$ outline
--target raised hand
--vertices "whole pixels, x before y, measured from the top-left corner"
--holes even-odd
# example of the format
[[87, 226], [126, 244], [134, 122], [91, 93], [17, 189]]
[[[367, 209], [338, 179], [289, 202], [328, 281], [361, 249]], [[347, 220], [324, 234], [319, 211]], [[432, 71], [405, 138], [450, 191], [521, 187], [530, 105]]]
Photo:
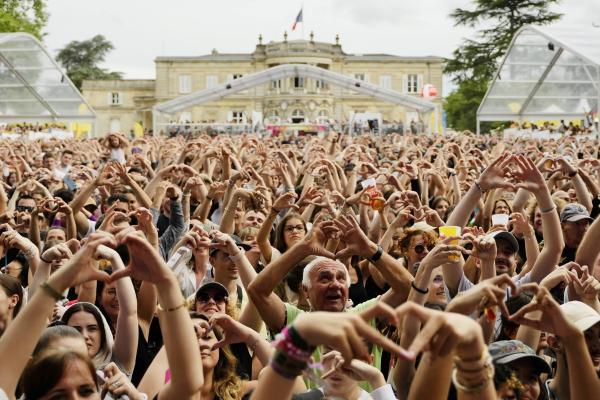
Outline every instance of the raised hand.
[[219, 326], [223, 332], [223, 338], [218, 342], [213, 345], [213, 350], [227, 345], [239, 343], [249, 343], [254, 338], [255, 332], [250, 328], [237, 321], [227, 314], [217, 313], [210, 318], [209, 323], [212, 326]]
[[377, 244], [371, 241], [362, 230], [354, 217], [350, 215], [346, 216], [342, 215], [334, 221], [341, 235], [341, 240], [346, 243], [346, 247], [335, 255], [336, 258], [341, 259], [349, 257], [353, 255], [357, 255], [369, 259], [377, 250]]
[[[559, 304], [555, 301], [547, 289], [534, 283], [521, 286], [520, 291], [531, 291], [536, 294], [530, 303], [524, 306], [509, 318], [516, 323], [522, 325], [530, 326], [538, 330], [555, 334], [561, 337], [567, 337], [579, 334], [579, 329], [568, 320], [560, 308]], [[541, 317], [534, 319], [529, 314], [535, 311], [542, 311]]]
[[336, 226], [333, 221], [324, 221], [313, 225], [313, 227], [309, 233], [304, 237], [302, 241], [297, 244], [298, 246], [302, 246], [309, 255], [322, 256], [333, 259], [337, 256], [325, 248], [327, 241], [339, 233], [339, 230]]
[[393, 310], [382, 302], [378, 302], [376, 305], [360, 313], [343, 313], [313, 312], [301, 314], [295, 321], [293, 325], [301, 337], [311, 345], [326, 345], [339, 351], [347, 364], [354, 359], [370, 360], [370, 355], [365, 344], [365, 340], [370, 343], [381, 346], [388, 351], [405, 359], [414, 359], [414, 354], [406, 351], [371, 327], [368, 322], [377, 317], [382, 317], [397, 325], [397, 320]]
[[518, 213], [511, 213], [509, 223], [512, 227], [512, 231], [513, 235], [525, 235], [533, 233], [533, 227], [529, 223], [526, 217], [522, 213], [516, 212]]
[[468, 252], [465, 248], [458, 245], [449, 244], [458, 239], [457, 237], [450, 237], [444, 239], [431, 250], [428, 253], [421, 262], [421, 267], [424, 267], [432, 269], [446, 263], [455, 262], [460, 259], [461, 252], [468, 253]]
[[[115, 239], [112, 235], [101, 232], [96, 232], [88, 237], [82, 246], [69, 261], [55, 272], [51, 277], [54, 281], [58, 281], [61, 290], [93, 280], [97, 280], [106, 282], [110, 280], [110, 276], [105, 272], [98, 270], [93, 260], [99, 246], [103, 245], [111, 247], [116, 247], [117, 243]], [[66, 253], [63, 248], [59, 253]]]
[[509, 318], [509, 313], [504, 300], [506, 295], [505, 287], [510, 287], [513, 294], [517, 293], [517, 288], [513, 280], [507, 274], [503, 274], [481, 282], [467, 291], [461, 292], [449, 303], [446, 311], [460, 313], [465, 315], [469, 315], [478, 309], [483, 312], [487, 308], [499, 306], [503, 315]]
[[487, 190], [497, 188], [503, 188], [509, 190], [515, 190], [515, 185], [509, 181], [508, 176], [509, 169], [508, 168], [512, 160], [512, 158], [509, 153], [504, 153], [490, 164], [481, 174], [478, 182], [482, 190]]
[[117, 236], [118, 242], [127, 246], [130, 256], [130, 262], [126, 269], [113, 273], [110, 277], [110, 281], [115, 281], [121, 278], [129, 276], [138, 280], [145, 281], [159, 285], [175, 278], [172, 272], [167, 266], [162, 258], [141, 233], [137, 234], [131, 231], [127, 231]]
[[520, 182], [516, 184], [516, 188], [521, 188], [536, 194], [548, 189], [547, 188], [546, 183], [541, 173], [535, 165], [532, 160], [520, 155], [513, 158], [517, 164], [517, 170], [512, 173]]
[[272, 209], [278, 212], [280, 212], [285, 209], [290, 208], [296, 210], [299, 208], [294, 202], [298, 197], [296, 193], [292, 192], [286, 192], [275, 200], [275, 201], [272, 205]]
[[494, 261], [496, 257], [497, 253], [497, 249], [495, 240], [491, 237], [487, 236], [481, 236], [473, 240], [473, 249], [471, 255], [474, 257], [478, 258], [483, 262], [488, 261]]
[[397, 319], [405, 317], [414, 317], [422, 322], [423, 326], [408, 349], [409, 353], [416, 354], [423, 352], [430, 352], [433, 357], [440, 356], [444, 357], [456, 350], [457, 354], [460, 358], [471, 359], [475, 353], [480, 358], [482, 349], [485, 348], [481, 326], [468, 316], [450, 312], [443, 312], [429, 309], [412, 302], [406, 302], [395, 310]]

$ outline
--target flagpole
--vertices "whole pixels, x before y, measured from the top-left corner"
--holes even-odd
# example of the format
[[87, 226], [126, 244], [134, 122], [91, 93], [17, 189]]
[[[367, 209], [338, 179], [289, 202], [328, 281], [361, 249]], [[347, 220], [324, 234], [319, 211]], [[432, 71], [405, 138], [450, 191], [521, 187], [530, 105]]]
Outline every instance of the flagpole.
[[301, 5], [302, 21], [302, 40], [304, 40], [304, 24], [305, 26], [304, 19], [304, 3], [303, 1]]

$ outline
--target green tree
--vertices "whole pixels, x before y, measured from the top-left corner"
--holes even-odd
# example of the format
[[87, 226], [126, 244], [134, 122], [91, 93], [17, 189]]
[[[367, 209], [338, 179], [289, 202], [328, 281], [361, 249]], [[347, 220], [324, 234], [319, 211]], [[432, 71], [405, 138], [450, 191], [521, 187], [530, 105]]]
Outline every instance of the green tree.
[[82, 82], [86, 79], [106, 80], [113, 79], [121, 79], [123, 75], [119, 72], [111, 72], [97, 66], [105, 60], [106, 55], [115, 47], [102, 35], [96, 35], [91, 39], [83, 41], [72, 41], [60, 50], [56, 57], [58, 62], [65, 68], [67, 74], [78, 89], [81, 89]]
[[48, 16], [44, 0], [0, 0], [0, 32], [26, 32], [35, 36], [41, 40], [43, 36], [42, 30], [46, 24]]
[[449, 125], [459, 130], [476, 130], [476, 111], [496, 70], [499, 60], [506, 52], [515, 33], [524, 25], [540, 25], [549, 24], [559, 19], [563, 15], [550, 11], [551, 7], [561, 0], [474, 0], [474, 9], [467, 9], [457, 8], [450, 15], [455, 21], [455, 26], [466, 26], [474, 29], [484, 24], [484, 28], [478, 30], [475, 39], [465, 39], [462, 45], [453, 52], [453, 58], [448, 60], [444, 72], [453, 75], [453, 81], [458, 85], [458, 89], [449, 96], [445, 107]]

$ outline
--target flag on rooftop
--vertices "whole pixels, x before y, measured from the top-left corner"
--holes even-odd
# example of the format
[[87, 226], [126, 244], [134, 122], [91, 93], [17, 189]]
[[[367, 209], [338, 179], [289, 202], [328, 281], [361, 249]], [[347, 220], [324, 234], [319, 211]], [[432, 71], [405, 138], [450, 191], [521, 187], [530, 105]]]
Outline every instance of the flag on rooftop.
[[294, 31], [296, 28], [297, 24], [303, 22], [303, 12], [302, 7], [298, 14], [292, 27], [292, 31]]

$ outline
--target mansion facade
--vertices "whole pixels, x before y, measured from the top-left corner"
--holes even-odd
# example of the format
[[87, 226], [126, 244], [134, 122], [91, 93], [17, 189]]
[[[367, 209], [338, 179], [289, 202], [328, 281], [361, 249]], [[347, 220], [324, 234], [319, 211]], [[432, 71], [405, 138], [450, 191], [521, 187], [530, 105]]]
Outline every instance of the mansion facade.
[[[119, 131], [128, 134], [137, 122], [147, 129], [152, 129], [152, 107], [157, 104], [199, 91], [283, 64], [308, 64], [412, 96], [419, 96], [424, 85], [432, 84], [439, 94], [432, 101], [441, 105], [443, 58], [434, 56], [412, 57], [383, 54], [346, 54], [337, 36], [334, 43], [316, 42], [312, 33], [309, 40], [287, 40], [286, 34], [283, 41], [263, 44], [261, 36], [253, 53], [223, 53], [213, 50], [211, 54], [199, 56], [179, 56], [159, 57], [155, 58], [156, 78], [149, 80], [85, 80], [81, 92], [97, 113], [96, 130], [101, 136], [107, 132]], [[379, 100], [367, 95], [331, 85], [327, 82], [299, 76], [276, 80], [251, 88], [216, 101], [200, 104], [175, 116], [179, 122], [246, 124], [255, 112], [261, 113], [266, 123], [321, 123], [346, 120], [351, 113], [381, 113], [383, 121], [408, 126], [412, 120], [418, 120], [417, 113], [402, 106]]]

